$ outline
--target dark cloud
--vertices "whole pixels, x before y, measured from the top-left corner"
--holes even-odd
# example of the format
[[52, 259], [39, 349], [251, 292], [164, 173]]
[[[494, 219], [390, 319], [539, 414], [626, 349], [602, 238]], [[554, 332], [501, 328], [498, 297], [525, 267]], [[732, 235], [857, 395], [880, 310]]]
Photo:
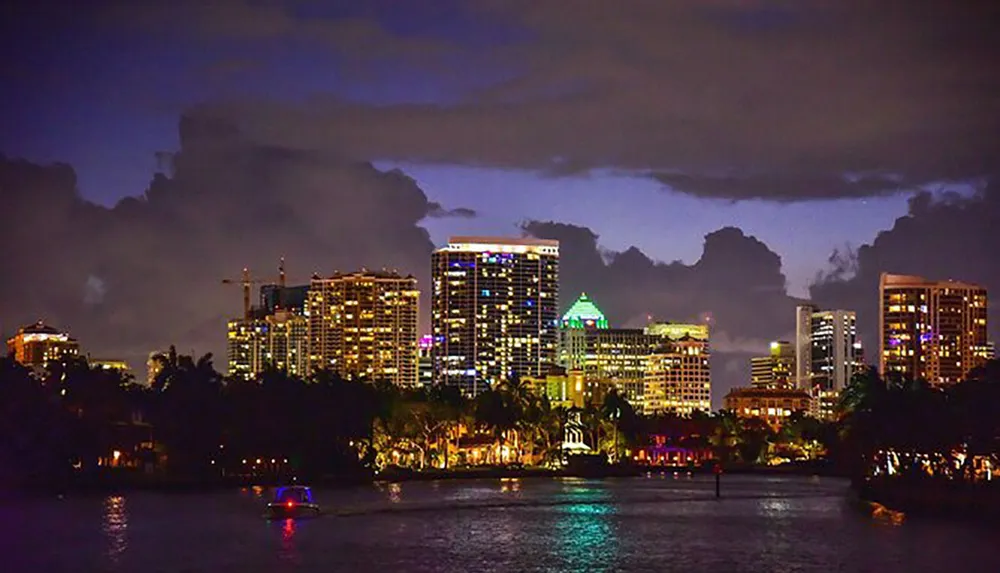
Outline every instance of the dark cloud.
[[[462, 52], [462, 74], [470, 78], [496, 71], [498, 79], [486, 89], [468, 88], [463, 98], [452, 104], [370, 105], [322, 97], [300, 105], [230, 102], [212, 108], [215, 115], [249, 118], [245, 128], [255, 139], [293, 147], [334, 150], [350, 157], [532, 169], [555, 175], [605, 167], [656, 176], [680, 191], [709, 197], [799, 199], [866, 196], [911, 189], [931, 181], [964, 180], [991, 174], [1000, 146], [999, 76], [994, 70], [1000, 39], [990, 22], [1000, 20], [1000, 3], [924, 1], [919, 10], [905, 9], [906, 3], [861, 1], [766, 4], [753, 2], [639, 0], [623, 11], [618, 4], [595, 2], [567, 11], [563, 0], [496, 2], [481, 0], [470, 3], [480, 26], [507, 26], [521, 32], [492, 48]], [[892, 173], [893, 177], [851, 177], [846, 175]]]
[[665, 263], [654, 261], [634, 247], [619, 253], [604, 254], [598, 245], [598, 236], [588, 228], [560, 223], [532, 221], [525, 224], [523, 229], [531, 236], [560, 240], [561, 305], [564, 311], [581, 292], [587, 292], [606, 313], [614, 326], [644, 326], [650, 317], [660, 320], [701, 322], [709, 316], [716, 359], [713, 364], [714, 395], [718, 402], [730, 387], [747, 384], [749, 353], [766, 353], [768, 341], [787, 336], [793, 331], [795, 299], [787, 295], [780, 257], [758, 240], [735, 228], [727, 227], [706, 235], [702, 255], [696, 263], [689, 265], [679, 262]]
[[673, 189], [697, 196], [714, 199], [742, 200], [747, 199], [764, 199], [782, 201], [791, 201], [833, 199], [844, 199], [894, 194], [915, 189], [897, 180], [879, 177], [852, 178], [830, 174], [820, 174], [783, 172], [778, 174], [715, 177], [665, 173], [654, 173], [651, 177]]
[[180, 120], [180, 150], [172, 156], [171, 172], [156, 174], [144, 195], [123, 199], [110, 210], [80, 198], [72, 168], [61, 164], [43, 166], [17, 160], [0, 158], [0, 187], [5, 202], [0, 238], [9, 248], [3, 259], [3, 280], [0, 284], [0, 313], [4, 334], [10, 334], [18, 325], [43, 318], [72, 331], [90, 353], [123, 357], [137, 364], [151, 351], [175, 343], [184, 351], [214, 351], [224, 365], [224, 319], [240, 314], [240, 289], [219, 284], [223, 278], [238, 278], [243, 265], [263, 280], [276, 274], [277, 260], [285, 255], [292, 280], [306, 280], [313, 272], [388, 267], [416, 275], [427, 285], [428, 259], [433, 245], [419, 222], [439, 208], [431, 204], [416, 183], [400, 171], [379, 171], [366, 162], [348, 162], [319, 153], [251, 143], [232, 125], [191, 115]]
[[436, 202], [431, 202], [429, 205], [429, 209], [428, 216], [434, 218], [447, 218], [451, 217], [462, 218], [475, 218], [478, 214], [474, 209], [463, 207], [448, 209]]
[[[891, 229], [881, 232], [871, 244], [864, 245], [852, 252], [840, 252], [831, 261], [831, 270], [811, 287], [811, 297], [825, 307], [852, 308], [859, 312], [859, 324], [867, 349], [869, 361], [877, 360], [878, 285], [880, 273], [885, 272], [916, 275], [939, 280], [951, 279], [977, 283], [987, 288], [994, 299], [1000, 291], [1000, 266], [995, 255], [1000, 249], [1000, 183], [993, 181], [972, 198], [949, 194], [937, 197], [928, 192], [918, 194], [910, 201], [909, 212], [897, 220]], [[991, 305], [988, 319], [992, 338], [997, 339], [1000, 317], [994, 300]]]

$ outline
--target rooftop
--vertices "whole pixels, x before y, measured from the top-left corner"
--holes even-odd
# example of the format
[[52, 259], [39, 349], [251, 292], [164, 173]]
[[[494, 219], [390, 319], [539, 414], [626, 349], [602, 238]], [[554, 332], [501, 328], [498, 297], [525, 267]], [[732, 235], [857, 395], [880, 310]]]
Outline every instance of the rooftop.
[[30, 325], [27, 325], [19, 329], [18, 334], [36, 334], [59, 335], [66, 334], [55, 327], [46, 324], [41, 319], [35, 323]]
[[932, 287], [973, 289], [980, 290], [985, 288], [979, 285], [962, 281], [948, 280], [937, 281], [914, 275], [906, 275], [883, 272], [880, 276], [880, 285], [883, 287]]
[[542, 246], [559, 247], [559, 240], [540, 239], [532, 237], [520, 237], [522, 238], [506, 237], [472, 236], [453, 236], [449, 238], [449, 244], [485, 244], [483, 243], [495, 244], [521, 246]]
[[579, 297], [562, 317], [562, 324], [571, 328], [575, 328], [594, 327], [604, 329], [608, 329], [608, 321], [603, 313], [589, 297], [584, 292]]

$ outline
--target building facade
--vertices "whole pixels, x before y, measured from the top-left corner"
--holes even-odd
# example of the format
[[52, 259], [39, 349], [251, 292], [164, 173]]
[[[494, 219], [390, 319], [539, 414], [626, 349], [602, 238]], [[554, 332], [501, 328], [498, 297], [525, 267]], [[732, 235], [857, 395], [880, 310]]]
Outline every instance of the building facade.
[[751, 358], [751, 386], [755, 388], [774, 389], [793, 389], [796, 385], [796, 348], [792, 343], [785, 341], [774, 341], [770, 343], [770, 353], [766, 356]]
[[433, 347], [433, 335], [425, 335], [420, 338], [418, 346], [418, 386], [425, 387], [430, 387], [433, 383], [433, 359], [432, 355]]
[[456, 386], [466, 395], [474, 396], [497, 383], [515, 376], [538, 377], [556, 357], [559, 260], [559, 242], [550, 240], [479, 237], [451, 237], [448, 245], [435, 251], [432, 256], [432, 320], [434, 381], [438, 383]]
[[778, 428], [795, 413], [808, 414], [812, 408], [810, 395], [802, 390], [794, 389], [746, 388], [734, 388], [724, 398], [724, 408], [735, 413], [737, 417], [746, 418], [758, 418], [763, 420], [773, 427]]
[[685, 336], [678, 340], [667, 339], [661, 342], [661, 346], [648, 355], [644, 374], [643, 413], [648, 414], [670, 413], [687, 416], [699, 410], [707, 413], [711, 411], [711, 386], [710, 357], [708, 340]]
[[810, 393], [813, 398], [814, 414], [821, 419], [831, 419], [835, 416], [841, 393], [855, 375], [864, 371], [862, 343], [857, 339], [857, 326], [856, 315], [853, 311], [843, 310], [814, 311], [811, 316], [810, 353], [809, 358], [810, 370], [806, 385], [799, 388]]
[[259, 374], [265, 370], [266, 366], [265, 353], [267, 334], [267, 324], [261, 319], [251, 317], [247, 318], [230, 320], [227, 324], [227, 359], [228, 367], [227, 376], [234, 379], [249, 381], [256, 380]]
[[921, 277], [882, 273], [880, 280], [880, 315], [879, 326], [880, 370], [883, 375], [899, 375], [906, 378], [923, 379], [936, 386], [953, 384], [963, 380], [972, 369], [985, 363], [989, 353], [987, 335], [987, 290], [977, 285], [953, 281], [932, 281]]
[[49, 363], [80, 355], [80, 348], [78, 342], [67, 333], [46, 324], [42, 320], [37, 323], [20, 328], [15, 335], [7, 341], [8, 353], [17, 362], [27, 367], [38, 368], [46, 368]]
[[327, 278], [314, 278], [310, 284], [307, 307], [309, 367], [311, 371], [328, 370], [348, 379], [387, 380], [399, 386], [414, 387], [418, 381], [418, 321], [419, 295], [416, 279], [411, 276], [404, 277], [394, 272], [363, 272], [340, 274]]
[[595, 396], [588, 393], [583, 374], [581, 370], [568, 371], [560, 366], [552, 366], [545, 375], [537, 377], [525, 377], [523, 380], [535, 395], [546, 396], [552, 407], [573, 408], [583, 408], [588, 404], [598, 405]]

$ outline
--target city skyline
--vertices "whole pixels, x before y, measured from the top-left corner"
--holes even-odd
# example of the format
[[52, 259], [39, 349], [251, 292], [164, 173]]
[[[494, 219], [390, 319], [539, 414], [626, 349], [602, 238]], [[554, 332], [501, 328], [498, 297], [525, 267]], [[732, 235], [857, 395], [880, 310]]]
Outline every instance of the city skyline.
[[[711, 2], [640, 2], [634, 11], [598, 3], [570, 12], [558, 1], [494, 3], [444, 1], [431, 10], [380, 0], [314, 6], [289, 0], [266, 3], [227, 1], [212, 9], [196, 5], [92, 3], [66, 14], [56, 7], [16, 2], [0, 35], [14, 58], [0, 76], [12, 89], [1, 94], [0, 179], [6, 198], [0, 237], [10, 247], [0, 297], [0, 331], [7, 335], [41, 317], [70, 329], [96, 353], [142, 364], [151, 350], [177, 346], [225, 356], [219, 326], [239, 312], [239, 297], [218, 282], [243, 268], [268, 269], [288, 255], [291, 275], [386, 267], [415, 275], [421, 285], [431, 284], [427, 257], [451, 235], [525, 235], [562, 242], [564, 298], [591, 293], [615, 325], [640, 326], [650, 316], [690, 322], [712, 317], [714, 384], [721, 390], [745, 383], [751, 357], [773, 340], [794, 340], [790, 312], [807, 300], [821, 308], [856, 310], [859, 337], [868, 349], [877, 346], [879, 301], [873, 293], [882, 272], [961, 280], [1000, 290], [992, 229], [1000, 213], [997, 173], [996, 37], [989, 25], [992, 7], [940, 3], [907, 13], [859, 2], [786, 4]], [[429, 332], [428, 297], [423, 298], [420, 332]], [[1000, 323], [995, 306], [988, 310], [992, 340]]]

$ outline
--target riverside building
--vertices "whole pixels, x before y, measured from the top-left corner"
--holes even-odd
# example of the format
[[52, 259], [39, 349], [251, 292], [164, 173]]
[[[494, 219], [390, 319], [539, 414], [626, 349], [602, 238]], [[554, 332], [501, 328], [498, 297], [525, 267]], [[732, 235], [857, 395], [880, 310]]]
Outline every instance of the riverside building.
[[474, 237], [452, 237], [447, 246], [437, 249], [432, 255], [432, 358], [435, 383], [457, 386], [467, 396], [474, 396], [511, 377], [537, 377], [546, 373], [547, 365], [555, 360], [557, 341], [557, 317], [559, 274], [559, 241], [525, 238]]

